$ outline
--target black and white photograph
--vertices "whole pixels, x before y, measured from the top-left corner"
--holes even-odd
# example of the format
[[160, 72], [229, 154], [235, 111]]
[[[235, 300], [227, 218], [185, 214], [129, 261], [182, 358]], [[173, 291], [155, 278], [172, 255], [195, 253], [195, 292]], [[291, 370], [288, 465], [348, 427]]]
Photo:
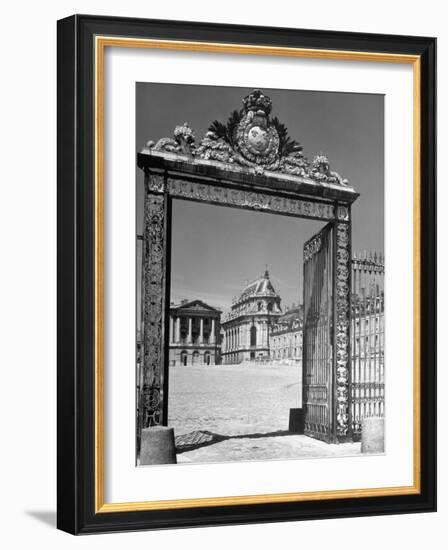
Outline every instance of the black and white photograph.
[[421, 550], [431, 540], [446, 539], [448, 438], [442, 436], [448, 420], [443, 391], [448, 385], [448, 370], [436, 341], [448, 331], [448, 263], [445, 168], [436, 155], [448, 149], [446, 93], [448, 89], [448, 32], [440, 2], [376, 2], [373, 10], [353, 0], [319, 2], [153, 2], [103, 0], [5, 3], [2, 34], [2, 183], [2, 368], [1, 540], [4, 549], [89, 550], [105, 540], [110, 550], [126, 545], [171, 550], [270, 550], [282, 545], [318, 549], [379, 550], [379, 546]]
[[[136, 202], [136, 327], [136, 445], [138, 465], [339, 457], [384, 452], [385, 397], [384, 190], [384, 95], [291, 90], [146, 83], [136, 83], [136, 143], [138, 155]], [[162, 331], [156, 331], [162, 315]]]

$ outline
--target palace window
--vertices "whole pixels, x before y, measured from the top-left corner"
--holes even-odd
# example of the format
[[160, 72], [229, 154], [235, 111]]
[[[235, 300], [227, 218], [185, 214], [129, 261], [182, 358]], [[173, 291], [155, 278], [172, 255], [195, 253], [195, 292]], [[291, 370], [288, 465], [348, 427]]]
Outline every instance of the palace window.
[[257, 330], [256, 326], [252, 326], [250, 330], [250, 345], [252, 346], [256, 346], [257, 344]]

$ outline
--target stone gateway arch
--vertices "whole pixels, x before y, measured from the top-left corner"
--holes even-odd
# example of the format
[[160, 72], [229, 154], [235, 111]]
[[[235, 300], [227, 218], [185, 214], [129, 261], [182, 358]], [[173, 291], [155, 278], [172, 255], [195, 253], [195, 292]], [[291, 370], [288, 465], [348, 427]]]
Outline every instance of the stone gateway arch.
[[233, 111], [226, 122], [213, 121], [202, 139], [197, 142], [193, 131], [187, 123], [177, 126], [172, 136], [149, 142], [138, 155], [137, 164], [144, 172], [145, 197], [144, 202], [142, 317], [142, 363], [140, 384], [138, 429], [167, 424], [168, 414], [169, 314], [171, 205], [174, 198], [315, 220], [326, 222], [325, 227], [305, 244], [303, 252], [304, 269], [303, 396], [305, 434], [330, 443], [351, 440], [350, 342], [351, 256], [351, 205], [359, 195], [338, 173], [331, 170], [328, 159], [320, 153], [310, 161], [303, 153], [301, 145], [289, 136], [285, 125], [272, 115], [272, 100], [260, 90], [255, 90], [244, 98], [242, 109]]

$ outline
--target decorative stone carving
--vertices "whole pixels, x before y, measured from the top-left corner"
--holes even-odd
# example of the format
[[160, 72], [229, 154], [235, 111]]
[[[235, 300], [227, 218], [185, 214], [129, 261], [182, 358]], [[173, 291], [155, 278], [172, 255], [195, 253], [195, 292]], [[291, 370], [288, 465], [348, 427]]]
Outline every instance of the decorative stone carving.
[[309, 163], [300, 150], [289, 155], [285, 156], [280, 159], [279, 166], [279, 170], [284, 173], [295, 175], [303, 177], [309, 177]]
[[347, 206], [343, 205], [338, 205], [337, 210], [337, 216], [338, 220], [345, 221], [349, 221], [349, 209]]
[[158, 140], [157, 143], [150, 141], [146, 144], [147, 148], [156, 151], [160, 151], [183, 154], [191, 156], [195, 141], [195, 136], [192, 129], [189, 126], [187, 122], [182, 125], [176, 126], [174, 130], [174, 138], [163, 138]]
[[331, 171], [327, 157], [321, 154], [316, 156], [311, 164], [303, 154], [301, 145], [289, 137], [287, 128], [275, 117], [271, 117], [272, 100], [260, 90], [255, 90], [243, 99], [243, 109], [233, 111], [225, 124], [216, 120], [212, 122], [200, 143], [196, 148], [194, 133], [187, 123], [175, 128], [173, 138], [162, 138], [156, 143], [149, 141], [143, 152], [157, 151], [187, 155], [199, 159], [220, 162], [227, 166], [236, 165], [252, 169], [257, 174], [261, 174], [265, 171], [272, 171], [302, 177], [317, 184], [333, 184], [345, 186], [349, 183], [336, 172]]
[[240, 121], [236, 129], [236, 145], [243, 158], [251, 164], [266, 166], [274, 170], [278, 165], [280, 140], [278, 132], [273, 123], [269, 120], [269, 116], [272, 106], [272, 101], [259, 90], [256, 90], [244, 98], [243, 102], [245, 112]]
[[231, 146], [223, 140], [218, 138], [217, 134], [212, 131], [208, 131], [195, 152], [196, 156], [205, 160], [212, 160], [227, 163], [234, 163], [234, 152]]
[[165, 181], [164, 176], [157, 174], [152, 174], [149, 176], [148, 183], [148, 188], [151, 192], [158, 193], [163, 193], [165, 190]]
[[349, 224], [343, 223], [338, 223], [335, 228], [336, 232], [336, 317], [335, 321], [336, 325], [336, 433], [339, 438], [347, 436], [349, 425], [349, 345], [350, 315], [349, 307], [350, 291], [350, 229]]
[[348, 180], [344, 179], [336, 172], [330, 170], [330, 166], [328, 158], [324, 154], [319, 154], [314, 157], [311, 167], [310, 173], [310, 177], [317, 182], [322, 183], [326, 183], [337, 184], [343, 186], [348, 185]]
[[165, 238], [165, 199], [163, 195], [154, 195], [148, 193], [145, 198], [144, 249], [145, 272], [144, 279], [144, 317], [143, 352], [143, 384], [141, 405], [143, 409], [142, 414], [142, 428], [162, 423], [162, 391], [163, 367], [162, 363], [163, 345], [162, 337], [163, 331], [163, 305], [165, 254], [166, 247]]
[[174, 197], [194, 199], [204, 201], [215, 204], [226, 204], [244, 207], [252, 209], [291, 215], [304, 218], [319, 218], [323, 220], [331, 220], [335, 218], [335, 210], [332, 204], [322, 202], [280, 197], [262, 193], [235, 189], [229, 189], [207, 184], [202, 184], [169, 178], [167, 182], [169, 195]]

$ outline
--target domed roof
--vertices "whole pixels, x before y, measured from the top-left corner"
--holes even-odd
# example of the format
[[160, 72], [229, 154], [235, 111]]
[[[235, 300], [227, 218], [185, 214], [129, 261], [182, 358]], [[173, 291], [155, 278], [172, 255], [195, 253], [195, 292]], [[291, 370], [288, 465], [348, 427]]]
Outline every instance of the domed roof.
[[269, 273], [267, 268], [263, 276], [248, 284], [244, 289], [238, 298], [238, 301], [242, 301], [251, 298], [271, 296], [273, 297], [278, 296], [269, 277]]

